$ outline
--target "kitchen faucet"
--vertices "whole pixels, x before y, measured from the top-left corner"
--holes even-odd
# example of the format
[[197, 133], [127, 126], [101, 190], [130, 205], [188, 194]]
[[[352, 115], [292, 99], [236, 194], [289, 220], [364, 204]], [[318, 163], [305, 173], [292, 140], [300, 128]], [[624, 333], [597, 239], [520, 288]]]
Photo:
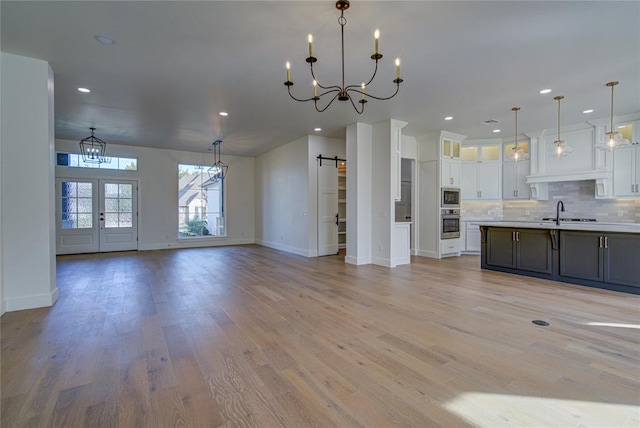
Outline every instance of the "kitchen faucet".
[[560, 200], [557, 202], [556, 211], [556, 225], [560, 225], [560, 211], [564, 212], [565, 210], [564, 204], [562, 200]]

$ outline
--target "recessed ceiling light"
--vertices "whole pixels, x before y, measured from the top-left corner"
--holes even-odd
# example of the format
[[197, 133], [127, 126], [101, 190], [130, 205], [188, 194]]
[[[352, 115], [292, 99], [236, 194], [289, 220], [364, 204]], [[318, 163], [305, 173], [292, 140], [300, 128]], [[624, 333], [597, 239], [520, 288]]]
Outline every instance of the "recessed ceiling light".
[[221, 116], [225, 116], [225, 117], [229, 115], [227, 114], [229, 113], [223, 111], [219, 112], [220, 117]]
[[76, 89], [79, 91], [84, 93], [88, 93], [91, 91], [88, 88], [80, 87]]
[[549, 89], [542, 89], [544, 90], [540, 90], [539, 93], [542, 94], [547, 94], [551, 92], [553, 90]]
[[100, 35], [95, 35], [95, 40], [104, 45], [113, 45], [116, 43], [114, 39], [109, 36], [102, 34], [98, 34]]
[[444, 120], [449, 121], [453, 119], [453, 118], [452, 116], [448, 116], [444, 118]]
[[315, 133], [316, 132], [320, 132], [322, 129], [319, 127], [315, 127], [317, 128], [314, 128]]
[[586, 109], [588, 110], [584, 110], [582, 113], [586, 114], [591, 113], [595, 110], [591, 109]]
[[498, 133], [502, 131], [499, 129], [495, 129], [491, 132], [496, 133]]

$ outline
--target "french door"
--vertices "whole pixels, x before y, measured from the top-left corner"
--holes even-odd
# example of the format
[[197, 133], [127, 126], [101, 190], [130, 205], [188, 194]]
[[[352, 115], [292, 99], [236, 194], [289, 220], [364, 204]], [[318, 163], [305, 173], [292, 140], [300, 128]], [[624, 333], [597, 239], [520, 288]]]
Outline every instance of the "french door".
[[67, 254], [137, 250], [137, 182], [128, 180], [57, 178], [56, 183], [56, 246], [57, 254]]

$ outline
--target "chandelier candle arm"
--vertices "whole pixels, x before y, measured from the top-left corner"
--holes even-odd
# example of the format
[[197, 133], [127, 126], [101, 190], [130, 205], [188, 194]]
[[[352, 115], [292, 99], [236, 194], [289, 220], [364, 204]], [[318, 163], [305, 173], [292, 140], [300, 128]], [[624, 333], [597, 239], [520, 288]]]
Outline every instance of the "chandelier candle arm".
[[[321, 84], [314, 71], [313, 64], [318, 61], [313, 55], [313, 38], [312, 33], [308, 35], [308, 44], [309, 56], [304, 60], [310, 65], [310, 71], [313, 82], [313, 97], [305, 99], [296, 98], [291, 91], [291, 86], [295, 85], [291, 79], [290, 64], [286, 62], [287, 79], [284, 83], [291, 98], [300, 102], [314, 101], [315, 108], [319, 112], [325, 111], [333, 102], [336, 98], [341, 101], [345, 101], [349, 100], [358, 114], [362, 114], [364, 110], [364, 104], [367, 103], [367, 98], [379, 100], [387, 100], [393, 98], [399, 91], [399, 84], [404, 81], [400, 76], [400, 60], [396, 58], [396, 77], [392, 82], [396, 84], [396, 88], [392, 95], [385, 97], [379, 97], [365, 92], [366, 87], [369, 86], [376, 76], [378, 67], [378, 62], [383, 56], [379, 51], [379, 41], [380, 33], [377, 28], [374, 33], [374, 53], [370, 56], [375, 63], [373, 74], [369, 80], [359, 85], [346, 85], [345, 72], [345, 53], [344, 28], [347, 22], [343, 12], [350, 7], [349, 0], [336, 0], [335, 7], [341, 12], [338, 21], [341, 28], [341, 74], [342, 80], [341, 85], [337, 85], [325, 86]], [[324, 108], [318, 108], [318, 101], [325, 96], [325, 95], [334, 94], [331, 99]], [[359, 108], [353, 98], [356, 92], [360, 94]], [[318, 87], [326, 91], [318, 94]]]

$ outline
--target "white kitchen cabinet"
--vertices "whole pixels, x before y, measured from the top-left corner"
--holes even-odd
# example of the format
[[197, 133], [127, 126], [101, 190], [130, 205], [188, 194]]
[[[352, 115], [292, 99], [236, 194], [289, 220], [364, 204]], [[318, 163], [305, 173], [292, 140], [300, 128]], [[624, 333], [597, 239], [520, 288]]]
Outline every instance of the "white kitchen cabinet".
[[526, 182], [526, 178], [530, 172], [530, 161], [526, 160], [515, 163], [511, 162], [504, 162], [502, 168], [503, 192], [501, 197], [505, 200], [530, 199], [530, 187]]
[[480, 254], [481, 250], [481, 238], [480, 231], [478, 223], [468, 222], [464, 222], [464, 241], [463, 252], [467, 254]]
[[441, 150], [442, 158], [447, 159], [453, 159], [460, 160], [461, 145], [461, 141], [445, 137], [441, 137]]
[[460, 168], [461, 164], [459, 160], [453, 159], [441, 159], [441, 187], [446, 187], [450, 186], [459, 187], [461, 184], [461, 177]]
[[466, 200], [497, 200], [501, 199], [501, 163], [498, 162], [494, 163], [491, 162], [487, 163], [463, 163], [461, 170], [461, 199]]
[[636, 141], [629, 147], [622, 148], [614, 150], [613, 190], [615, 197], [640, 196], [640, 144]]
[[448, 239], [440, 241], [440, 253], [441, 257], [455, 256], [459, 255], [460, 251], [460, 238], [455, 239]]

